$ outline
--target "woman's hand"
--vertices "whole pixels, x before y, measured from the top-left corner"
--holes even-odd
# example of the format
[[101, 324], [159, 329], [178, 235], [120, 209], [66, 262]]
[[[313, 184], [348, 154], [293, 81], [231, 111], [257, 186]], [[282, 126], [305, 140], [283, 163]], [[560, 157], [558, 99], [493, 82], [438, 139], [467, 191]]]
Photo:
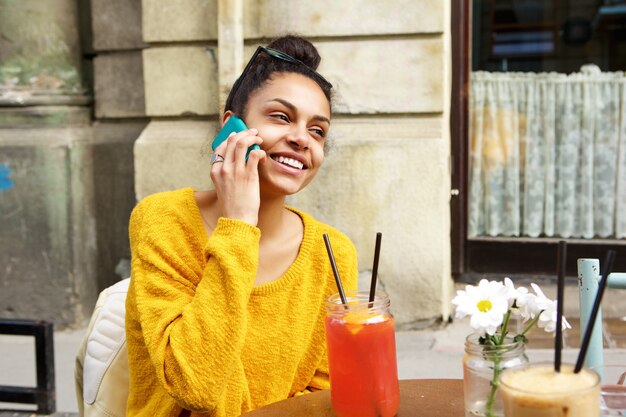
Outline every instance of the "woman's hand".
[[237, 133], [233, 133], [221, 144], [215, 149], [215, 153], [224, 157], [222, 162], [219, 157], [212, 165], [210, 173], [217, 195], [223, 217], [242, 220], [254, 226], [258, 224], [258, 215], [260, 204], [260, 191], [258, 169], [258, 164], [266, 161], [266, 153], [262, 150], [251, 150], [247, 163], [245, 159], [248, 148], [254, 144], [260, 145], [263, 141], [257, 134], [257, 129], [250, 129]]

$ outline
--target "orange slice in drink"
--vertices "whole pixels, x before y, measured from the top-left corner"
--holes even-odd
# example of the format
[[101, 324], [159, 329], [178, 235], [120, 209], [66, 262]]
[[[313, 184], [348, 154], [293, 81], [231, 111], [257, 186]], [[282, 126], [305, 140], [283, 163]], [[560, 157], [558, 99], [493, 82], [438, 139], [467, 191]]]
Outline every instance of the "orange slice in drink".
[[345, 326], [352, 334], [356, 334], [363, 329], [366, 324], [372, 323], [376, 323], [380, 322], [385, 321], [384, 316], [379, 314], [373, 314], [367, 311], [350, 311], [345, 315], [343, 319], [346, 324]]
[[352, 335], [356, 334], [363, 328], [365, 323], [369, 317], [369, 313], [365, 312], [350, 311], [345, 315], [343, 319], [346, 324], [345, 327], [349, 330]]

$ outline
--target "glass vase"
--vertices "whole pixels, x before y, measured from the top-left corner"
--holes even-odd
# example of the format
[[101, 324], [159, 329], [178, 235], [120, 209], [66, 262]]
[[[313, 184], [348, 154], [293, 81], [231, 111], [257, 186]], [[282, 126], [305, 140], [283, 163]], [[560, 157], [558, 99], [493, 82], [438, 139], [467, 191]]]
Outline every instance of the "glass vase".
[[504, 416], [502, 402], [499, 392], [499, 377], [503, 370], [523, 365], [529, 362], [525, 352], [525, 345], [522, 341], [516, 342], [511, 338], [506, 338], [503, 344], [495, 346], [483, 345], [479, 343], [479, 335], [473, 334], [466, 337], [465, 348], [465, 354], [463, 358], [463, 370], [464, 376], [463, 381], [464, 389], [465, 417], [500, 417]]

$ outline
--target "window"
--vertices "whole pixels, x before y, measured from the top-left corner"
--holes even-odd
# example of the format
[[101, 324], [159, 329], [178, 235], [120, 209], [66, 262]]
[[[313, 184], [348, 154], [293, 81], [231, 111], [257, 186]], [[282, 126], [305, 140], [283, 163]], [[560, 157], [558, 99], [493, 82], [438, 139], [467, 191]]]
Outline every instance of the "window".
[[575, 258], [590, 257], [603, 258], [608, 246], [619, 251], [615, 268], [626, 269], [626, 73], [626, 0], [475, 0], [471, 2], [456, 0], [453, 4], [453, 75], [451, 120], [453, 167], [452, 225], [453, 273], [457, 279], [473, 281], [489, 274], [517, 276], [551, 276], [555, 272], [557, 243], [562, 239], [568, 241], [568, 275], [576, 275]]

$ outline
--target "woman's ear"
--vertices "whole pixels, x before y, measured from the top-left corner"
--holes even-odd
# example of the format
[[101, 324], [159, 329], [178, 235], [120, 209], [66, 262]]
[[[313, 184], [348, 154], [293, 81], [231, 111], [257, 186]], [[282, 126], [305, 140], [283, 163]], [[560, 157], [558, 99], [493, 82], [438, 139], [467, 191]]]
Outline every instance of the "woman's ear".
[[221, 119], [221, 127], [223, 127], [230, 117], [234, 115], [234, 114], [235, 113], [230, 110], [229, 110], [225, 112], [224, 113]]

